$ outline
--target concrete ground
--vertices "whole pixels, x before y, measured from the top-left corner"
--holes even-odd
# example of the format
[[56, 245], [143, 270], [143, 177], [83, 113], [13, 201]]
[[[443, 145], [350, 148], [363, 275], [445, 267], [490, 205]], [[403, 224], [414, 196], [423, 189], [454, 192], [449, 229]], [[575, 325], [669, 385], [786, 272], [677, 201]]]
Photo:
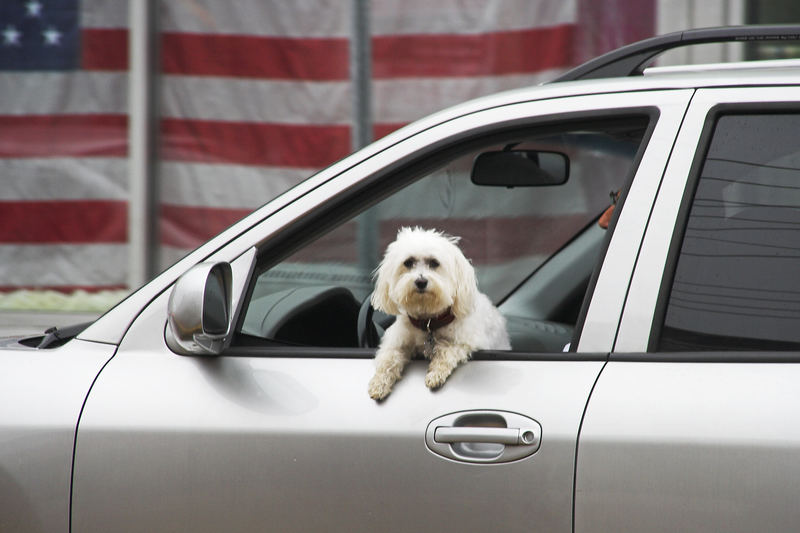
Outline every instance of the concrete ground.
[[29, 311], [18, 311], [0, 310], [0, 337], [34, 334], [42, 332], [52, 326], [61, 327], [95, 320], [101, 313], [87, 312]]

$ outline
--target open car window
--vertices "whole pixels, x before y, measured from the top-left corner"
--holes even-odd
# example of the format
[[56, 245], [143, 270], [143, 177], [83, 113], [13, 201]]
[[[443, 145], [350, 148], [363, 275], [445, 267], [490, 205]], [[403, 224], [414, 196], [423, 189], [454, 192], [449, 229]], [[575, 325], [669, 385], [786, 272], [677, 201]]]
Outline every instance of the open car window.
[[[595, 223], [629, 179], [651, 117], [641, 116], [541, 128], [508, 140], [494, 138], [449, 156], [397, 191], [330, 228], [320, 229], [319, 236], [276, 264], [260, 260], [237, 332], [251, 344], [259, 339], [275, 344], [328, 347], [359, 347], [359, 317], [373, 288], [373, 274], [385, 249], [404, 225], [435, 229], [460, 238], [460, 247], [476, 269], [479, 287], [496, 305], [527, 286], [540, 267], [571, 243], [600, 248], [605, 233]], [[557, 340], [559, 350], [570, 337], [593, 264], [584, 264], [575, 287], [564, 287], [564, 305], [575, 307], [555, 317], [528, 315], [515, 322], [517, 329], [526, 330], [526, 320], [558, 320], [564, 323], [564, 335]], [[377, 317], [379, 331], [391, 322], [391, 317]], [[528, 349], [529, 341], [523, 341], [518, 349]], [[590, 230], [589, 239], [575, 239]]]

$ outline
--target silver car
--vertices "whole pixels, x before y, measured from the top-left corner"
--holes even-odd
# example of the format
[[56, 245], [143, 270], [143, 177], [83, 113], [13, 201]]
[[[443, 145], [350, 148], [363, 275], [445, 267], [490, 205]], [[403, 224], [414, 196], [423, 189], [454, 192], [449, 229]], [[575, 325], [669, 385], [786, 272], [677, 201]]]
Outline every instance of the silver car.
[[[794, 62], [641, 70], [650, 57], [675, 46], [696, 42], [798, 38], [800, 27], [697, 30], [634, 44], [576, 69], [556, 82], [476, 100], [417, 121], [318, 173], [209, 241], [88, 326], [0, 341], [0, 532], [166, 531], [538, 531], [547, 532], [796, 530], [800, 521], [800, 154], [800, 71]], [[458, 236], [477, 271], [480, 285], [507, 318], [512, 350], [475, 353], [437, 392], [424, 386], [425, 360], [412, 361], [386, 401], [372, 401], [367, 392], [376, 344], [393, 319], [369, 308], [373, 271], [399, 226], [432, 227]], [[598, 218], [612, 213], [607, 229]]]

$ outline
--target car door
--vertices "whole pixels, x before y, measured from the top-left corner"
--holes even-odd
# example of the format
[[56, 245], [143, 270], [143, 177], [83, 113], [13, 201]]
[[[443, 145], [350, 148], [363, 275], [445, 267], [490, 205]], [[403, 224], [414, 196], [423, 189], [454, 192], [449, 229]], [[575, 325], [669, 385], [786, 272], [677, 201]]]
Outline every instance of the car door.
[[[155, 298], [134, 320], [115, 354], [94, 384], [80, 420], [75, 455], [72, 518], [73, 531], [405, 531], [413, 529], [456, 531], [572, 531], [576, 441], [586, 402], [609, 351], [623, 303], [607, 285], [628, 281], [635, 255], [626, 250], [640, 239], [668, 155], [691, 91], [678, 91], [560, 98], [502, 106], [462, 116], [402, 141], [318, 188], [245, 232], [208, 260], [232, 262], [235, 304], [241, 308], [234, 343], [219, 356], [189, 356], [172, 353], [165, 340], [168, 291]], [[643, 118], [646, 135], [630, 156], [631, 166], [619, 179], [626, 200], [610, 241], [589, 218], [598, 251], [583, 248], [584, 265], [556, 249], [540, 272], [551, 272], [562, 262], [591, 273], [606, 246], [613, 261], [597, 270], [589, 294], [611, 295], [607, 302], [585, 307], [574, 327], [572, 351], [523, 349], [481, 353], [457, 370], [439, 391], [424, 387], [425, 360], [413, 360], [387, 400], [377, 403], [367, 396], [367, 383], [372, 375], [374, 348], [280, 342], [263, 332], [272, 329], [269, 313], [294, 297], [312, 305], [321, 298], [338, 298], [342, 291], [304, 291], [297, 280], [331, 275], [356, 292], [359, 285], [334, 267], [297, 274], [296, 265], [321, 250], [332, 256], [355, 243], [328, 238], [381, 226], [385, 209], [370, 214], [359, 207], [401, 193], [411, 195], [395, 205], [400, 223], [408, 213], [429, 213], [426, 181], [415, 173], [428, 171], [430, 158], [476, 144], [476, 137], [517, 135], [519, 128], [558, 133], [578, 142], [599, 119], [606, 134], [619, 115]], [[550, 333], [559, 329], [526, 308], [548, 304], [537, 275], [525, 280], [501, 308], [518, 316], [513, 325], [524, 338], [537, 326]], [[462, 228], [469, 228], [487, 206], [506, 215], [526, 202], [493, 203], [485, 200], [505, 187], [460, 202], [450, 171], [458, 165], [445, 167], [436, 199], [464, 206]], [[490, 288], [503, 285], [513, 267], [487, 260], [482, 272]], [[302, 335], [314, 335], [331, 324], [338, 315], [310, 316]], [[260, 280], [291, 276], [286, 292], [261, 292]], [[475, 262], [491, 245], [474, 237], [469, 242]], [[350, 225], [349, 213], [359, 213], [373, 224]], [[585, 198], [571, 193], [569, 206], [583, 205]], [[545, 243], [558, 231], [539, 231]], [[541, 209], [552, 205], [542, 192]], [[607, 189], [598, 201], [609, 204]], [[508, 226], [493, 235], [509, 236]], [[257, 307], [264, 315], [250, 319]], [[576, 126], [564, 131], [564, 121]]]
[[800, 387], [800, 347], [798, 333], [798, 283], [800, 150], [796, 141], [800, 130], [800, 112], [796, 87], [700, 89], [691, 104], [653, 211], [629, 293], [614, 352], [598, 380], [582, 428], [577, 462], [575, 531], [793, 531], [800, 520]]

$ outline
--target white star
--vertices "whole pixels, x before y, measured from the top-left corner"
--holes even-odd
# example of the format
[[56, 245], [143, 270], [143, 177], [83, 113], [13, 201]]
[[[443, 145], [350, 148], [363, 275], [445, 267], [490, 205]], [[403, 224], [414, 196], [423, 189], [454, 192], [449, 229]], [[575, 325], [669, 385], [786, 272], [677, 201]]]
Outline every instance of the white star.
[[40, 17], [43, 6], [38, 0], [31, 0], [25, 4], [27, 12], [27, 16], [32, 17], [36, 17], [36, 18]]
[[7, 26], [5, 30], [2, 33], [4, 41], [3, 44], [6, 46], [13, 46], [11, 45], [19, 46], [22, 33], [17, 30], [14, 26]]
[[54, 46], [60, 45], [62, 34], [51, 25], [46, 31], [42, 32], [42, 34], [45, 40], [44, 45]]

